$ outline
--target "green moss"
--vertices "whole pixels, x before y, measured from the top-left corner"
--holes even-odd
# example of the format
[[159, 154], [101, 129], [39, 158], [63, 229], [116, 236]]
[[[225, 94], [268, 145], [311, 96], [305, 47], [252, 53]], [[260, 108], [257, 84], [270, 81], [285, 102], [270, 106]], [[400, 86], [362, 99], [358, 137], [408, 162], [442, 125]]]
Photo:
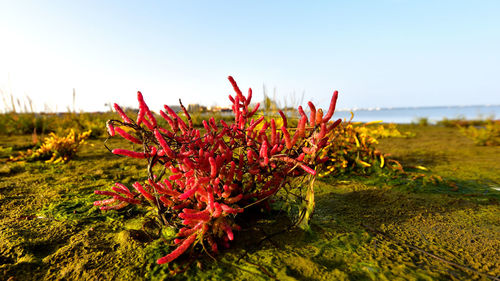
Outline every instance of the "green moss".
[[383, 151], [391, 153], [392, 156], [401, 161], [404, 166], [409, 166], [422, 165], [430, 169], [434, 173], [450, 179], [457, 179], [463, 181], [475, 181], [482, 184], [500, 184], [500, 165], [497, 159], [500, 153], [500, 147], [496, 146], [485, 147], [477, 146], [470, 140], [461, 134], [457, 128], [453, 128], [434, 126], [423, 127], [407, 125], [406, 126], [400, 125], [403, 130], [410, 130], [417, 134], [417, 138], [403, 139], [381, 139], [378, 148]]
[[[457, 190], [445, 184], [426, 184], [378, 172], [372, 175], [352, 175], [339, 179], [327, 178], [315, 183], [316, 210], [311, 220], [311, 232], [307, 233], [297, 229], [285, 231], [291, 220], [278, 210], [271, 217], [258, 217], [250, 221], [242, 221], [243, 230], [238, 233], [231, 249], [223, 251], [215, 261], [203, 254], [187, 271], [171, 278], [175, 280], [268, 280], [272, 277], [282, 280], [447, 280], [452, 279], [473, 280], [487, 278], [473, 271], [494, 276], [500, 275], [500, 264], [497, 258], [500, 245], [500, 232], [498, 192], [491, 188], [500, 186], [499, 160], [500, 152], [497, 147], [477, 147], [453, 128], [406, 126], [401, 130], [416, 132], [417, 137], [408, 139], [382, 139], [378, 148], [393, 155], [406, 167], [422, 165], [430, 169], [429, 174], [436, 174], [456, 182]], [[144, 164], [139, 161], [111, 155], [102, 145], [102, 140], [93, 140], [79, 152], [77, 158], [65, 165], [51, 165], [43, 163], [14, 163], [5, 161], [5, 156], [0, 155], [2, 170], [9, 171], [0, 174], [0, 281], [13, 277], [17, 280], [162, 280], [171, 277], [171, 271], [185, 267], [190, 262], [186, 257], [171, 265], [158, 265], [154, 262], [172, 249], [159, 238], [160, 232], [146, 212], [133, 207], [119, 212], [102, 212], [91, 203], [103, 197], [92, 194], [95, 189], [108, 189], [116, 180], [128, 184], [143, 178]], [[31, 136], [0, 137], [0, 147], [14, 151], [23, 144], [29, 144]], [[427, 252], [471, 269], [460, 268], [432, 257]], [[161, 234], [168, 242], [175, 233], [167, 228]], [[128, 146], [122, 142], [115, 142], [112, 146]]]

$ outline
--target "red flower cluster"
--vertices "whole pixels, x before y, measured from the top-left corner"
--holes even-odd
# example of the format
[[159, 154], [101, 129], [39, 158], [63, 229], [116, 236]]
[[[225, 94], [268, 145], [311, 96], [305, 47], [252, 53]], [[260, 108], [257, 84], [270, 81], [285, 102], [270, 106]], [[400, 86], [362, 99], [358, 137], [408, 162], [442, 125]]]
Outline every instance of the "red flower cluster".
[[[185, 120], [169, 107], [165, 105], [165, 111], [160, 111], [160, 116], [168, 122], [169, 128], [159, 127], [155, 116], [146, 104], [141, 93], [137, 93], [140, 109], [135, 123], [117, 104], [113, 105], [123, 121], [111, 120], [107, 122], [108, 131], [111, 136], [117, 134], [133, 143], [141, 144], [141, 151], [133, 151], [122, 149], [113, 149], [113, 153], [130, 157], [147, 159], [148, 163], [148, 180], [142, 184], [137, 182], [132, 185], [134, 191], [119, 183], [112, 187], [112, 191], [95, 191], [96, 194], [111, 196], [113, 198], [95, 202], [102, 210], [119, 209], [131, 204], [156, 206], [161, 222], [179, 226], [177, 236], [174, 242], [179, 246], [169, 254], [157, 260], [158, 264], [167, 263], [175, 259], [197, 242], [208, 243], [212, 252], [216, 253], [221, 245], [228, 247], [230, 241], [234, 239], [234, 231], [241, 228], [233, 222], [236, 215], [243, 212], [250, 205], [260, 204], [267, 206], [269, 198], [284, 187], [299, 188], [290, 186], [294, 178], [308, 176], [315, 177], [317, 167], [328, 159], [319, 159], [319, 151], [328, 144], [327, 133], [340, 124], [340, 119], [335, 122], [329, 122], [334, 112], [338, 93], [334, 93], [327, 113], [323, 117], [323, 111], [309, 102], [310, 114], [308, 118], [302, 107], [298, 108], [301, 117], [296, 129], [288, 128], [287, 117], [280, 111], [283, 125], [278, 129], [275, 119], [266, 120], [265, 116], [255, 117], [259, 103], [251, 110], [252, 89], [248, 90], [248, 95], [244, 96], [232, 77], [228, 77], [237, 95], [229, 97], [235, 117], [234, 123], [228, 124], [222, 120], [218, 123], [212, 118], [203, 122], [204, 131], [194, 127], [190, 115], [181, 103]], [[134, 133], [130, 134], [122, 128], [130, 128]]]

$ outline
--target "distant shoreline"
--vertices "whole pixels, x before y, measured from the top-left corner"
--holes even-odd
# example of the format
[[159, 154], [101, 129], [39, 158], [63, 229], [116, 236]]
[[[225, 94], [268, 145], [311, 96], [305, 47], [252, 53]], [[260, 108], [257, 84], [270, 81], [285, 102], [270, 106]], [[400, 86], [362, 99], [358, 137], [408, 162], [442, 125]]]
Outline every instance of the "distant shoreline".
[[405, 110], [426, 109], [431, 109], [452, 108], [467, 108], [488, 107], [500, 107], [500, 104], [490, 104], [486, 105], [462, 105], [440, 106], [418, 106], [396, 107], [377, 107], [359, 108], [353, 107], [355, 108], [340, 108], [335, 111], [338, 112], [347, 112], [354, 111], [352, 112], [361, 111], [372, 111], [393, 110]]
[[352, 111], [354, 115], [353, 121], [364, 122], [368, 122], [378, 120], [388, 123], [395, 123], [406, 124], [418, 122], [419, 119], [427, 119], [431, 124], [446, 119], [464, 119], [468, 120], [489, 119], [500, 118], [500, 105], [469, 105], [467, 106], [433, 106], [411, 107], [377, 108], [347, 110], [343, 109], [336, 110], [337, 118], [340, 118], [350, 120]]

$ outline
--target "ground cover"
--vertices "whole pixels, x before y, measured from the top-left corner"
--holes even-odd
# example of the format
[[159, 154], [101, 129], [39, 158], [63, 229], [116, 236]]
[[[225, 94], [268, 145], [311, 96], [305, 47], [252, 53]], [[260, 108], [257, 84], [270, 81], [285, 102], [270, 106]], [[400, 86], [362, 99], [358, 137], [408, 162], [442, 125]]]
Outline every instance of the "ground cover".
[[[476, 146], [455, 128], [436, 126], [419, 126], [405, 125], [401, 130], [414, 132], [416, 137], [403, 139], [382, 139], [377, 147], [385, 153], [390, 153], [406, 167], [423, 166], [431, 170], [425, 173], [438, 175], [453, 182], [454, 186], [446, 184], [425, 184], [389, 174], [350, 174], [338, 178], [326, 177], [316, 181], [316, 210], [311, 223], [311, 232], [287, 228], [290, 222], [285, 213], [276, 205], [273, 217], [245, 217], [241, 223], [243, 227], [231, 249], [223, 252], [214, 260], [206, 255], [172, 280], [267, 280], [271, 279], [286, 280], [461, 280], [492, 279], [500, 277], [500, 231], [499, 208], [500, 193], [495, 189], [500, 187], [500, 147]], [[138, 209], [131, 208], [121, 212], [102, 212], [91, 203], [102, 198], [92, 193], [96, 189], [103, 189], [118, 181], [129, 185], [143, 175], [144, 165], [141, 161], [112, 155], [103, 145], [103, 139], [90, 140], [75, 159], [66, 164], [51, 164], [40, 162], [7, 162], [8, 155], [31, 146], [32, 136], [0, 136], [0, 280], [134, 280], [141, 279], [162, 280], [170, 277], [171, 271], [183, 269], [190, 261], [180, 259], [176, 266], [156, 265], [156, 259], [168, 253], [163, 242], [157, 239], [157, 229], [153, 222], [137, 219]], [[124, 147], [129, 144], [114, 140], [116, 146]]]

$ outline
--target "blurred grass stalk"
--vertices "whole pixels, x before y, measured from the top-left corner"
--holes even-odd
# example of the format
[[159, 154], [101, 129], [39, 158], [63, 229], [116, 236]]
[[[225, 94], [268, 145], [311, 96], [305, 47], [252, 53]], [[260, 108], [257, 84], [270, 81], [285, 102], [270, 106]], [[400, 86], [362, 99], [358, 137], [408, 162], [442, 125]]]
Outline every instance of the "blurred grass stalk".
[[35, 112], [33, 101], [28, 95], [23, 99], [15, 98], [13, 94], [0, 89], [0, 94], [2, 95], [3, 107], [0, 108], [0, 134], [5, 135], [23, 135], [32, 134], [35, 143], [38, 139], [38, 135], [44, 135], [53, 132], [60, 134], [66, 134], [72, 129], [79, 131], [85, 131], [92, 130], [91, 138], [95, 138], [105, 136], [105, 121], [110, 118], [111, 112], [94, 113], [76, 112], [76, 91], [73, 87], [72, 95], [73, 99], [72, 108], [68, 106], [66, 113], [58, 113], [54, 111], [46, 104], [44, 112]]

